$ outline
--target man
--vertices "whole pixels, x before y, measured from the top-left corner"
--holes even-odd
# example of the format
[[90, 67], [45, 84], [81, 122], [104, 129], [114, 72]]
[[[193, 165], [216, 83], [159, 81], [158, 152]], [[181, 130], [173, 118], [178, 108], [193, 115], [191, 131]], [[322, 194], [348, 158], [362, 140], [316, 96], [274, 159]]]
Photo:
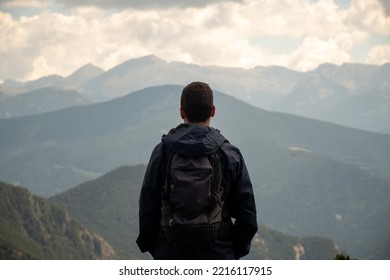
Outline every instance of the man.
[[[185, 122], [169, 132], [155, 148], [152, 153], [144, 178], [139, 201], [139, 222], [140, 232], [136, 242], [142, 252], [149, 252], [156, 259], [239, 259], [249, 253], [251, 241], [257, 230], [256, 208], [251, 181], [243, 158], [238, 148], [229, 143], [218, 130], [210, 127], [210, 120], [215, 114], [215, 107], [213, 103], [213, 93], [209, 85], [201, 82], [193, 82], [184, 88], [181, 96], [180, 115]], [[166, 178], [166, 167], [169, 155], [172, 150], [187, 157], [194, 157], [211, 154], [218, 151], [221, 159], [221, 168], [223, 195], [222, 219], [216, 240], [203, 245], [181, 245], [167, 240], [161, 225], [162, 213], [161, 209], [162, 201], [162, 189]]]

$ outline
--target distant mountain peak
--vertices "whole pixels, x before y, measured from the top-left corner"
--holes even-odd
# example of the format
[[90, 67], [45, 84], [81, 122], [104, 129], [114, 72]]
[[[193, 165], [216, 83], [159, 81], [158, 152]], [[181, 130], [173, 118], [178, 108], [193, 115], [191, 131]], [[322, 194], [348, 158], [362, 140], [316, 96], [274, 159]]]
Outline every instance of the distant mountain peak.
[[337, 64], [327, 63], [323, 63], [325, 64], [320, 64], [317, 68], [312, 71], [313, 72], [328, 73], [332, 73], [336, 71], [340, 66], [336, 65]]
[[56, 74], [52, 74], [52, 75], [45, 76], [37, 79], [36, 80], [32, 80], [25, 83], [24, 87], [31, 90], [36, 89], [50, 87], [55, 87], [55, 86], [64, 82], [65, 78], [61, 76]]
[[90, 63], [88, 63], [78, 69], [65, 79], [67, 80], [61, 85], [67, 88], [74, 88], [78, 89], [84, 84], [90, 80], [91, 80], [103, 74], [104, 70]]
[[95, 76], [99, 75], [105, 71], [101, 68], [96, 66], [91, 63], [88, 63], [79, 68], [70, 75], [67, 77], [70, 78], [77, 76]]
[[159, 62], [165, 62], [164, 60], [155, 55], [151, 54], [143, 56], [142, 56], [138, 58], [132, 59], [131, 60], [135, 61], [140, 60], [144, 61]]
[[141, 57], [129, 59], [118, 65], [113, 68], [112, 69], [112, 70], [117, 69], [121, 69], [131, 67], [135, 67], [149, 65], [162, 64], [166, 64], [167, 62], [158, 57], [154, 55], [146, 55]]

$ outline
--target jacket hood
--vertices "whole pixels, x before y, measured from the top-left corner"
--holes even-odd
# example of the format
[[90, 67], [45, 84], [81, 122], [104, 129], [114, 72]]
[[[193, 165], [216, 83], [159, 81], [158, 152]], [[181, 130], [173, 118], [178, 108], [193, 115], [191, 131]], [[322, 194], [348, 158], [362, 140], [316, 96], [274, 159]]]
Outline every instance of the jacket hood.
[[211, 127], [195, 124], [182, 124], [177, 127], [171, 130], [168, 134], [163, 136], [162, 141], [167, 147], [184, 156], [195, 157], [210, 154], [216, 152], [223, 143], [228, 140], [221, 134], [219, 130]]

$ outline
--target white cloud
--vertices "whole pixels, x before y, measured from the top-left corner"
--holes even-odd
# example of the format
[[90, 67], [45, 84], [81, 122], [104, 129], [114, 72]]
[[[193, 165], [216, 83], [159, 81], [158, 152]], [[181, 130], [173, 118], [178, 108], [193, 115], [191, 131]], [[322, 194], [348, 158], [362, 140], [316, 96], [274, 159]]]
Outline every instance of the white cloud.
[[150, 0], [112, 0], [108, 1], [102, 0], [57, 0], [58, 2], [71, 7], [89, 6], [94, 5], [104, 8], [138, 8], [154, 8], [161, 9], [171, 7], [186, 7], [197, 6], [197, 7], [209, 5], [210, 3], [217, 2], [225, 1], [236, 2], [241, 2], [244, 0], [184, 0], [166, 0], [162, 1]]
[[380, 46], [376, 46], [370, 50], [367, 56], [365, 63], [372, 64], [382, 65], [382, 64], [390, 62], [390, 45], [378, 45]]
[[[383, 6], [376, 0], [368, 1], [354, 0], [348, 9], [341, 9], [330, 0], [321, 0], [314, 3], [309, 0], [285, 0], [281, 1], [265, 0], [260, 1], [249, 0], [245, 1], [214, 1], [206, 6], [188, 6], [172, 5], [164, 9], [124, 9], [118, 12], [93, 6], [77, 6], [68, 10], [66, 14], [45, 11], [32, 16], [15, 19], [8, 14], [0, 12], [0, 81], [8, 78], [31, 79], [50, 74], [67, 75], [82, 65], [90, 62], [106, 69], [114, 66], [128, 59], [148, 54], [154, 54], [168, 61], [174, 60], [200, 64], [249, 67], [260, 65], [279, 65], [303, 71], [312, 69], [325, 62], [341, 63], [352, 60], [350, 52], [359, 44], [370, 38], [369, 32], [380, 32], [384, 34], [383, 28], [387, 27], [389, 18], [385, 16]], [[278, 53], [275, 49], [252, 43], [257, 36], [274, 36], [290, 38], [303, 43], [290, 53]], [[371, 51], [367, 61], [387, 60], [386, 49], [379, 47]], [[12, 1], [13, 5], [27, 3], [20, 1]], [[123, 5], [124, 1], [118, 1], [118, 5]], [[178, 2], [174, 0], [170, 4]]]
[[91, 61], [96, 61], [96, 57], [99, 53], [99, 47], [101, 44], [101, 33], [99, 29], [101, 24], [97, 19], [89, 21], [77, 15], [68, 16], [56, 13], [45, 12], [32, 17], [23, 17], [19, 20], [13, 20], [6, 14], [0, 14], [1, 27], [5, 21], [7, 27], [0, 30], [5, 30], [0, 39], [1, 45], [6, 46], [0, 49], [0, 57], [2, 61], [2, 66], [0, 66], [0, 78], [14, 77], [18, 79], [34, 79], [44, 75], [56, 73], [56, 74], [67, 75], [76, 68]]
[[302, 71], [306, 71], [311, 70], [315, 68], [320, 64], [325, 63], [330, 63], [339, 64], [351, 61], [351, 57], [349, 53], [342, 48], [336, 41], [332, 39], [322, 40], [318, 37], [307, 37], [303, 42], [301, 46], [292, 54], [287, 57], [288, 65], [291, 68]]
[[351, 7], [348, 12], [348, 17], [350, 24], [359, 28], [359, 27], [369, 32], [373, 32], [378, 33], [384, 35], [390, 35], [390, 17], [386, 15], [385, 9], [381, 2], [377, 0], [369, 0], [371, 1], [363, 0], [353, 0]]
[[50, 2], [50, 0], [8, 0], [10, 1], [5, 1], [2, 3], [0, 3], [0, 8], [6, 9], [15, 8], [45, 8], [49, 6]]

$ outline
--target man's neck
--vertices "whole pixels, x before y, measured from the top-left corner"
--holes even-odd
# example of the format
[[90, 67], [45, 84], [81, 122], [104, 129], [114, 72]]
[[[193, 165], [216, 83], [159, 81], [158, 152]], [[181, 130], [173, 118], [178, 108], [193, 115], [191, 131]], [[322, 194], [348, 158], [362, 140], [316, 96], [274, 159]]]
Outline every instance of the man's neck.
[[184, 123], [189, 124], [195, 124], [199, 125], [208, 126], [209, 128], [210, 124], [210, 118], [203, 122], [193, 122], [187, 121], [189, 120], [185, 118], [184, 121]]

